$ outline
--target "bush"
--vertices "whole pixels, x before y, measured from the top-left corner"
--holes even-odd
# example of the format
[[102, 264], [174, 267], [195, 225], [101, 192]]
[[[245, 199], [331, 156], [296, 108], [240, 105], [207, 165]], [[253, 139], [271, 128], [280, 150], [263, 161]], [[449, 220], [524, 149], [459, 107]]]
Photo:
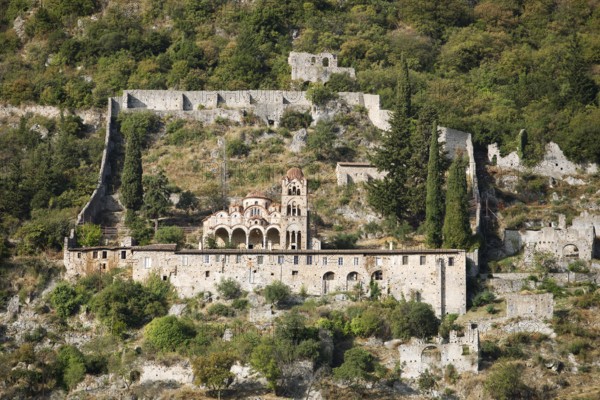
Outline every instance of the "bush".
[[397, 306], [392, 313], [392, 320], [391, 325], [393, 337], [407, 339], [411, 337], [425, 338], [433, 336], [437, 333], [440, 322], [436, 316], [430, 304], [412, 301], [408, 302], [402, 300]]
[[522, 382], [521, 377], [522, 366], [505, 362], [493, 366], [485, 381], [484, 386], [485, 391], [495, 400], [506, 400], [526, 398], [530, 398], [531, 390]]
[[369, 308], [357, 316], [352, 319], [350, 325], [352, 333], [360, 337], [364, 338], [369, 337], [375, 335], [380, 335], [383, 327], [383, 320], [381, 316], [381, 312], [373, 308]]
[[355, 384], [361, 381], [367, 381], [372, 380], [374, 370], [375, 372], [376, 361], [373, 355], [367, 351], [359, 347], [355, 347], [344, 352], [344, 363], [339, 367], [333, 369], [334, 377], [338, 380], [352, 384]]
[[283, 112], [283, 114], [280, 121], [280, 125], [283, 127], [293, 131], [303, 128], [308, 128], [312, 122], [312, 118], [309, 112], [305, 112], [305, 113], [288, 109]]
[[485, 291], [479, 293], [473, 298], [472, 302], [473, 306], [477, 307], [485, 305], [490, 303], [494, 301], [495, 299], [495, 295], [491, 292], [487, 290], [483, 290]]
[[230, 277], [229, 279], [221, 279], [220, 283], [216, 287], [219, 294], [225, 299], [230, 300], [239, 298], [241, 295], [241, 288], [239, 283]]
[[144, 334], [146, 342], [156, 349], [163, 351], [175, 351], [187, 341], [193, 338], [196, 334], [193, 325], [179, 319], [174, 316], [166, 316], [164, 317], [156, 318], [147, 325], [144, 330]]
[[67, 389], [71, 389], [77, 385], [84, 378], [86, 371], [84, 355], [74, 346], [68, 345], [60, 348], [57, 359], [60, 372], [60, 376], [63, 384]]
[[184, 243], [185, 239], [185, 235], [183, 230], [179, 227], [175, 226], [166, 226], [164, 227], [160, 227], [157, 231], [155, 235], [155, 241], [158, 243], [171, 243], [176, 244], [180, 246]]
[[220, 303], [215, 303], [210, 306], [207, 311], [209, 315], [214, 316], [230, 317], [235, 316], [235, 311], [230, 307], [224, 304]]
[[324, 106], [330, 101], [334, 100], [338, 98], [338, 94], [326, 86], [321, 83], [313, 83], [306, 92], [306, 96], [308, 100], [312, 101], [314, 105], [320, 106]]
[[82, 298], [78, 294], [74, 287], [65, 282], [62, 282], [57, 285], [50, 295], [50, 301], [58, 316], [65, 318], [74, 314], [82, 303]]
[[77, 227], [77, 241], [80, 246], [89, 247], [97, 246], [101, 245], [102, 235], [102, 231], [100, 226], [93, 224], [85, 224]]
[[266, 301], [272, 304], [279, 304], [286, 301], [289, 297], [291, 293], [290, 287], [286, 285], [280, 281], [276, 281], [271, 284], [266, 286], [264, 292], [265, 297]]
[[232, 308], [236, 309], [237, 310], [244, 310], [248, 307], [249, 303], [247, 299], [234, 299], [232, 303]]
[[590, 271], [585, 261], [581, 260], [578, 260], [573, 262], [568, 265], [568, 270], [572, 272], [579, 273], [587, 273]]
[[232, 157], [243, 157], [247, 156], [250, 152], [250, 147], [244, 143], [244, 141], [240, 139], [234, 139], [226, 143], [226, 150], [227, 156]]

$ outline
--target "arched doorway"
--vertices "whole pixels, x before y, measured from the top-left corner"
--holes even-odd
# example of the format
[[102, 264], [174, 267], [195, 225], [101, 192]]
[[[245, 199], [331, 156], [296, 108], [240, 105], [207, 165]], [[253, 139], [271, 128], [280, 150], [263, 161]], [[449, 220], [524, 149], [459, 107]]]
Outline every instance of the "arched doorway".
[[267, 244], [270, 242], [272, 246], [272, 249], [279, 249], [280, 247], [280, 233], [278, 229], [276, 228], [270, 228], [267, 232]]
[[378, 281], [384, 280], [383, 279], [383, 274], [381, 270], [376, 270], [378, 271], [373, 272], [371, 276], [371, 280]]
[[574, 259], [579, 258], [579, 251], [577, 246], [573, 244], [569, 244], [563, 247], [563, 257], [567, 258], [571, 258]]
[[246, 246], [246, 233], [244, 229], [240, 228], [235, 228], [232, 232], [231, 241], [234, 248], [245, 248]]
[[248, 235], [248, 248], [251, 249], [260, 249], [264, 248], [263, 243], [264, 245], [264, 236], [262, 231], [258, 228], [255, 228], [251, 229]]
[[439, 349], [435, 346], [428, 346], [422, 351], [421, 358], [421, 362], [422, 364], [430, 366], [430, 368], [439, 368], [441, 361], [441, 353]]
[[333, 288], [333, 282], [335, 278], [335, 274], [332, 272], [328, 272], [323, 275], [323, 294], [326, 294], [330, 292]]
[[229, 233], [226, 228], [222, 227], [215, 229], [215, 240], [217, 247], [226, 247], [226, 246], [229, 241]]
[[348, 274], [346, 280], [346, 291], [350, 291], [351, 290], [356, 286], [359, 281], [359, 275], [358, 273], [353, 271]]

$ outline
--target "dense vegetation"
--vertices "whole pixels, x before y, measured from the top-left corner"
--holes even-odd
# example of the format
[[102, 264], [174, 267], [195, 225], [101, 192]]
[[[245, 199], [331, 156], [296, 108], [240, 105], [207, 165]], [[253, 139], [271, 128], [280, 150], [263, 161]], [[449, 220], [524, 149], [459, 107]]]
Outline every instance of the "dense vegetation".
[[[231, 1], [198, 2], [192, 1], [143, 2], [143, 6], [131, 7], [117, 2], [105, 3], [89, 0], [44, 2], [42, 7], [32, 0], [3, 0], [0, 4], [0, 34], [3, 44], [0, 54], [0, 98], [11, 103], [36, 102], [70, 108], [104, 106], [108, 96], [126, 88], [155, 89], [211, 89], [284, 88], [290, 85], [287, 57], [290, 50], [316, 52], [328, 50], [338, 53], [341, 65], [357, 68], [356, 90], [381, 94], [384, 107], [392, 108], [402, 53], [406, 57], [418, 104], [428, 103], [438, 110], [440, 124], [471, 132], [479, 143], [501, 140], [509, 150], [518, 129], [527, 128], [529, 145], [525, 152], [528, 157], [539, 156], [541, 142], [555, 139], [573, 159], [599, 160], [600, 146], [593, 138], [600, 112], [597, 107], [598, 77], [593, 67], [599, 62], [600, 46], [598, 35], [600, 17], [596, 4], [579, 0], [566, 2], [546, 0], [469, 2], [461, 0], [432, 1], [403, 0], [396, 2], [377, 0], [340, 2], [323, 0], [310, 2], [262, 0], [243, 3]], [[348, 87], [338, 81], [333, 82], [333, 86]]]

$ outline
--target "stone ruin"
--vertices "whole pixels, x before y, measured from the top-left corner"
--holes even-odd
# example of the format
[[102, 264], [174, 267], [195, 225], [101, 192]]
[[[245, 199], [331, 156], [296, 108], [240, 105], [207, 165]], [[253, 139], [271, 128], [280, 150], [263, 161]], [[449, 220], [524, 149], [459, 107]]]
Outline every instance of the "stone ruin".
[[451, 364], [455, 367], [458, 373], [469, 372], [478, 373], [479, 347], [479, 332], [476, 324], [469, 324], [465, 329], [464, 335], [460, 336], [458, 332], [451, 331], [448, 341], [444, 342], [442, 338], [438, 337], [436, 341], [431, 343], [423, 340], [414, 338], [409, 342], [398, 347], [402, 369], [402, 376], [408, 378], [417, 378], [427, 370], [431, 371], [442, 370], [447, 366]]
[[336, 55], [329, 53], [312, 54], [303, 52], [290, 52], [288, 62], [292, 69], [292, 80], [300, 80], [304, 82], [327, 82], [333, 73], [348, 74], [351, 78], [355, 78], [355, 72], [354, 68], [345, 68], [337, 66], [337, 59]]
[[488, 145], [488, 161], [496, 165], [501, 168], [525, 172], [530, 172], [539, 175], [549, 177], [556, 179], [563, 179], [572, 184], [582, 184], [585, 182], [573, 178], [573, 176], [583, 174], [592, 174], [598, 172], [598, 168], [597, 164], [590, 163], [584, 164], [577, 164], [572, 162], [567, 159], [557, 143], [549, 142], [545, 148], [545, 153], [543, 159], [536, 165], [530, 168], [523, 165], [519, 156], [515, 150], [503, 157], [497, 143]]
[[578, 217], [574, 218], [570, 227], [566, 227], [566, 219], [564, 215], [559, 215], [559, 221], [558, 225], [544, 227], [539, 230], [505, 230], [503, 249], [507, 255], [512, 255], [524, 248], [524, 263], [532, 263], [536, 253], [551, 253], [559, 262], [568, 263], [577, 260], [591, 261], [595, 254], [595, 243], [600, 231], [600, 215], [590, 215], [585, 211]]

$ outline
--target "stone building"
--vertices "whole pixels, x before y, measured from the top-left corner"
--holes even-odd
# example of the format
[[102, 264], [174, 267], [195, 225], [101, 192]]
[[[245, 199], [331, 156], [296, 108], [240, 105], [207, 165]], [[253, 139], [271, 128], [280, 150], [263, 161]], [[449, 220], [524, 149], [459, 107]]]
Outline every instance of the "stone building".
[[304, 82], [327, 82], [330, 78], [331, 74], [338, 73], [343, 73], [348, 74], [351, 78], [355, 78], [355, 72], [354, 68], [345, 68], [337, 66], [337, 59], [336, 55], [329, 53], [323, 53], [315, 54], [300, 52], [289, 52], [288, 62], [292, 70], [292, 80], [300, 80]]
[[307, 197], [307, 182], [301, 169], [295, 167], [288, 170], [281, 183], [281, 204], [275, 203], [262, 192], [251, 192], [239, 203], [231, 205], [228, 211], [219, 211], [207, 217], [203, 222], [203, 240], [205, 244], [209, 238], [214, 237], [218, 247], [231, 247], [241, 249], [288, 249], [292, 250], [299, 249], [305, 250], [311, 247], [308, 228], [309, 211]]
[[478, 372], [479, 344], [479, 334], [477, 325], [469, 324], [462, 335], [455, 331], [450, 332], [449, 340], [445, 342], [440, 338], [435, 342], [431, 343], [423, 340], [413, 338], [409, 343], [400, 345], [398, 349], [400, 354], [400, 360], [402, 367], [402, 376], [408, 378], [417, 378], [427, 370], [442, 372], [445, 367], [451, 364], [456, 368], [457, 372]]
[[378, 171], [377, 168], [369, 163], [355, 162], [338, 162], [336, 166], [336, 174], [338, 186], [343, 186], [349, 184], [364, 182], [368, 182], [372, 180], [384, 179], [386, 172]]

